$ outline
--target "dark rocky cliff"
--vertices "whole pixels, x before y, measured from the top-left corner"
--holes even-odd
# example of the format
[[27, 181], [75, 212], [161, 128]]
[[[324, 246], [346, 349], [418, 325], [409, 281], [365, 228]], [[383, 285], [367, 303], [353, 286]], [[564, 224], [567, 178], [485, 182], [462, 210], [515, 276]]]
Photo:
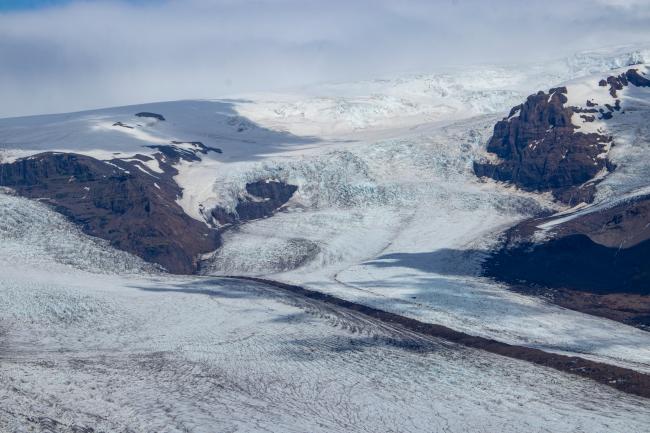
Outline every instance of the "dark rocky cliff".
[[239, 198], [234, 212], [231, 212], [221, 207], [216, 207], [211, 210], [211, 217], [221, 225], [225, 225], [267, 217], [271, 215], [288, 201], [298, 189], [296, 186], [276, 180], [260, 180], [258, 181], [246, 184], [246, 194]]
[[134, 166], [138, 163], [118, 160], [106, 162], [78, 154], [45, 153], [0, 166], [0, 185], [12, 188], [20, 195], [46, 202], [80, 226], [86, 234], [109, 240], [114, 247], [133, 253], [148, 261], [159, 264], [174, 273], [191, 273], [196, 268], [196, 255], [216, 249], [220, 244], [218, 232], [186, 215], [175, 200], [181, 193], [180, 188], [173, 182], [170, 175], [148, 174]]
[[548, 229], [543, 239], [539, 240], [539, 227], [554, 217], [526, 220], [506, 232], [504, 244], [487, 258], [483, 265], [483, 274], [508, 284], [516, 290], [529, 294], [539, 295], [564, 307], [621, 321], [650, 331], [650, 196], [636, 198], [608, 208], [577, 216]]
[[[650, 196], [639, 196], [616, 202], [601, 203], [590, 211], [578, 212], [547, 225], [555, 216], [533, 218], [522, 222], [504, 233], [504, 242], [488, 256], [483, 265], [484, 275], [494, 278], [527, 293], [535, 293], [566, 307], [623, 321], [650, 330]], [[570, 205], [593, 202], [596, 185], [603, 177], [598, 175], [615, 169], [606, 156], [613, 139], [603, 133], [583, 133], [571, 120], [583, 126], [598, 119], [604, 127], [599, 132], [607, 129], [607, 123], [616, 116], [626, 116], [626, 87], [650, 87], [650, 80], [633, 68], [623, 73], [595, 82], [594, 98], [587, 99], [581, 107], [567, 106], [567, 88], [559, 88], [529, 96], [525, 103], [512, 109], [508, 117], [497, 123], [486, 149], [495, 156], [494, 161], [480, 161], [473, 164], [476, 175], [510, 183], [529, 191], [551, 191], [556, 199]]]
[[623, 115], [620, 92], [628, 86], [650, 87], [650, 80], [636, 69], [630, 69], [624, 73], [601, 80], [597, 85], [608, 88], [608, 102], [599, 104], [586, 99], [580, 106], [568, 106], [567, 87], [555, 88], [529, 96], [523, 104], [513, 107], [508, 116], [495, 124], [492, 136], [487, 145], [487, 150], [496, 157], [496, 161], [475, 161], [474, 173], [480, 177], [488, 177], [499, 181], [510, 182], [527, 191], [551, 191], [557, 200], [572, 205], [582, 202], [590, 203], [593, 199], [596, 185], [600, 180], [597, 175], [604, 171], [611, 171], [615, 168], [605, 156], [613, 143], [612, 137], [603, 133], [584, 133], [572, 122], [576, 119], [584, 123], [611, 119], [615, 115]]
[[611, 142], [611, 137], [593, 133], [581, 133], [570, 121], [575, 112], [574, 108], [565, 106], [567, 88], [561, 87], [552, 89], [547, 93], [541, 91], [534, 95], [529, 96], [525, 103], [513, 108], [509, 116], [495, 125], [493, 134], [486, 149], [500, 158], [498, 162], [475, 162], [474, 167], [475, 175], [489, 177], [499, 181], [511, 182], [524, 190], [533, 191], [552, 191], [557, 200], [573, 204], [582, 201], [590, 202], [593, 198], [594, 190], [593, 184], [585, 184], [604, 169], [613, 169], [606, 159], [599, 157]]
[[[86, 234], [108, 240], [114, 247], [138, 255], [147, 261], [159, 264], [172, 273], [190, 274], [197, 270], [199, 255], [216, 250], [221, 244], [220, 231], [188, 216], [176, 201], [183, 191], [172, 179], [178, 173], [172, 164], [182, 159], [196, 160], [195, 154], [172, 146], [160, 146], [159, 153], [155, 154], [163, 173], [151, 172], [143, 162], [153, 158], [139, 154], [127, 161], [119, 159], [103, 161], [87, 156], [70, 153], [43, 153], [11, 163], [0, 164], [0, 186], [11, 188], [19, 195], [45, 202], [80, 226]], [[233, 223], [270, 215], [293, 195], [297, 187], [277, 182], [263, 180], [245, 185], [252, 200], [240, 202], [237, 208], [238, 215]], [[200, 153], [208, 150], [197, 146]]]
[[523, 283], [534, 284], [552, 288], [568, 288], [600, 294], [622, 293], [650, 294], [650, 196], [642, 196], [612, 207], [578, 216], [547, 229], [546, 239], [537, 242], [534, 235], [545, 222], [552, 221], [553, 217], [524, 221], [506, 232], [504, 246], [485, 261], [484, 266], [485, 274], [513, 284]]

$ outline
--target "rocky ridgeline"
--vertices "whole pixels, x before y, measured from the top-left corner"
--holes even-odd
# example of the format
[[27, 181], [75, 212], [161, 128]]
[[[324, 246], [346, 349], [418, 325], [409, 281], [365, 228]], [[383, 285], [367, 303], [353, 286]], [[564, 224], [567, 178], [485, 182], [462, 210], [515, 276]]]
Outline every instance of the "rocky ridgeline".
[[297, 191], [297, 187], [277, 180], [267, 179], [246, 184], [245, 192], [238, 197], [234, 212], [218, 206], [210, 210], [209, 214], [213, 221], [220, 226], [226, 226], [242, 222], [271, 216], [274, 212], [285, 204], [293, 195]]
[[[187, 215], [177, 201], [183, 192], [173, 178], [179, 173], [175, 166], [182, 161], [196, 162], [209, 152], [221, 153], [220, 149], [207, 146], [200, 142], [186, 142], [174, 141], [167, 145], [148, 146], [158, 151], [151, 156], [139, 154], [126, 159], [99, 160], [85, 155], [70, 153], [46, 152], [0, 165], [0, 186], [8, 188], [19, 195], [45, 202], [77, 224], [86, 234], [108, 240], [114, 247], [137, 255], [149, 262], [156, 263], [173, 273], [188, 274], [197, 271], [199, 256], [220, 248], [222, 225], [238, 223], [271, 215], [291, 198], [297, 187], [263, 179], [246, 185], [246, 191], [236, 208], [236, 214], [223, 213], [223, 218], [216, 217], [224, 211], [218, 208], [211, 211], [221, 225], [212, 227]], [[165, 121], [163, 116], [155, 113], [139, 113], [135, 115]], [[160, 170], [152, 171], [149, 165], [154, 159]]]
[[[524, 221], [505, 232], [502, 245], [487, 258], [483, 265], [484, 275], [506, 282], [526, 292], [539, 293], [566, 307], [604, 316], [645, 328], [650, 328], [650, 196], [642, 195], [602, 205], [593, 211], [580, 212], [569, 217], [539, 217]], [[605, 97], [589, 98], [582, 107], [567, 106], [567, 89], [562, 87], [530, 96], [524, 104], [513, 108], [509, 116], [496, 124], [487, 149], [497, 157], [495, 161], [477, 162], [474, 166], [475, 174], [511, 183], [530, 191], [551, 191], [556, 199], [570, 205], [592, 201], [597, 183], [603, 178], [602, 174], [615, 168], [607, 159], [608, 146], [612, 143], [612, 137], [600, 133], [614, 116], [625, 115], [624, 89], [630, 86], [650, 87], [650, 81], [633, 68], [624, 73], [601, 80], [596, 88], [604, 87]], [[577, 116], [581, 125], [598, 121], [605, 125], [598, 133], [584, 133], [574, 123]]]
[[598, 86], [605, 87], [609, 86], [609, 93], [613, 98], [617, 98], [618, 96], [617, 92], [622, 90], [630, 84], [636, 87], [650, 87], [650, 81], [639, 73], [637, 69], [630, 69], [624, 73], [617, 76], [610, 76], [600, 81]]
[[[102, 161], [83, 155], [68, 153], [47, 153], [40, 154], [14, 162], [0, 165], [0, 185], [11, 188], [19, 195], [43, 201], [81, 227], [85, 233], [108, 240], [115, 247], [135, 254], [150, 262], [160, 264], [171, 272], [182, 273], [191, 273], [196, 266], [195, 257], [200, 253], [212, 250], [219, 246], [219, 235], [204, 224], [189, 217], [175, 201], [181, 190], [173, 180], [174, 171], [169, 165], [163, 174], [146, 172], [146, 165], [137, 161], [124, 161], [117, 159]], [[143, 162], [152, 158], [140, 155], [136, 158]]]
[[574, 108], [565, 106], [567, 99], [565, 86], [529, 96], [525, 103], [513, 108], [509, 116], [495, 125], [493, 134], [486, 149], [500, 159], [496, 162], [477, 162], [473, 165], [476, 175], [489, 177], [499, 181], [511, 182], [523, 189], [531, 191], [552, 191], [556, 199], [567, 203], [592, 200], [594, 192], [593, 184], [583, 185], [596, 176], [602, 169], [612, 169], [606, 158], [599, 158], [613, 139], [601, 134], [579, 132], [572, 122]]
[[598, 211], [587, 213], [554, 225], [549, 229], [543, 230], [544, 224], [552, 221], [557, 217], [538, 218], [525, 221], [505, 232], [503, 248], [483, 263], [486, 274], [514, 284], [525, 282], [557, 289], [569, 288], [597, 294], [628, 293], [650, 295], [650, 223], [650, 196], [640, 196]]
[[587, 100], [583, 106], [568, 106], [567, 87], [555, 88], [529, 96], [524, 103], [513, 108], [508, 116], [495, 125], [493, 134], [487, 145], [487, 151], [496, 156], [495, 161], [478, 161], [473, 165], [476, 176], [512, 183], [525, 190], [532, 191], [551, 191], [556, 199], [567, 204], [574, 205], [580, 202], [592, 202], [595, 191], [595, 186], [604, 173], [616, 168], [607, 160], [607, 153], [613, 142], [612, 137], [602, 132], [582, 132], [580, 127], [572, 122], [576, 115], [583, 123], [612, 119], [614, 113], [622, 111], [618, 92], [630, 85], [641, 87], [650, 87], [650, 80], [644, 77], [634, 68], [618, 76], [612, 76], [600, 81], [599, 86], [608, 86], [612, 101], [601, 105]]

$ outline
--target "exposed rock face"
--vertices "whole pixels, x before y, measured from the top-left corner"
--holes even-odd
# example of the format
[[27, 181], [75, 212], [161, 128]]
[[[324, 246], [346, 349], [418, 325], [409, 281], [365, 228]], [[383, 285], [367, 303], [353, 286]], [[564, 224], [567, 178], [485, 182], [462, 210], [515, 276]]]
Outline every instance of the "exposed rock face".
[[182, 141], [172, 141], [171, 143], [175, 145], [180, 145], [184, 144], [192, 146], [197, 150], [194, 151], [203, 154], [207, 154], [210, 152], [214, 152], [222, 155], [223, 151], [219, 148], [204, 145], [202, 142], [198, 141], [180, 142]]
[[650, 263], [647, 258], [650, 257], [650, 242], [646, 241], [632, 247], [624, 249], [604, 246], [593, 241], [586, 235], [576, 234], [550, 240], [544, 243], [523, 242], [513, 247], [505, 249], [490, 258], [485, 264], [485, 274], [511, 284], [535, 284], [550, 288], [571, 289], [600, 294], [627, 293], [650, 295]]
[[542, 92], [529, 96], [525, 103], [513, 108], [508, 116], [495, 125], [493, 134], [486, 149], [497, 157], [496, 161], [475, 162], [474, 167], [475, 174], [480, 177], [489, 177], [499, 181], [510, 182], [525, 190], [532, 191], [551, 191], [557, 200], [572, 205], [582, 202], [592, 202], [595, 191], [595, 186], [603, 177], [598, 174], [605, 174], [615, 168], [607, 159], [607, 154], [614, 140], [600, 128], [584, 128], [595, 121], [606, 121], [625, 112], [621, 100], [621, 91], [630, 85], [638, 87], [650, 87], [650, 80], [636, 69], [630, 69], [623, 73], [600, 80], [597, 85], [606, 89], [603, 95], [596, 95], [599, 102], [588, 99], [575, 106], [568, 106], [567, 87], [551, 88], [548, 93]]
[[[196, 255], [214, 250], [221, 244], [218, 232], [186, 215], [175, 200], [182, 192], [171, 177], [177, 172], [170, 166], [161, 164], [166, 172], [145, 174], [146, 166], [135, 161], [128, 162], [116, 159], [108, 162], [77, 154], [43, 153], [32, 157], [0, 165], [0, 185], [14, 189], [20, 195], [45, 201], [79, 225], [87, 234], [109, 240], [114, 247], [136, 254], [148, 261], [159, 264], [174, 273], [191, 273], [196, 269]], [[151, 158], [139, 154], [138, 159], [145, 161]]]
[[556, 198], [564, 202], [573, 203], [580, 201], [591, 201], [594, 192], [593, 185], [583, 185], [598, 174], [601, 170], [612, 168], [605, 158], [598, 157], [604, 152], [611, 141], [611, 137], [593, 133], [583, 133], [577, 131], [571, 120], [575, 110], [571, 107], [566, 107], [566, 87], [550, 89], [549, 93], [539, 92], [535, 95], [531, 95], [524, 104], [513, 108], [509, 116], [495, 125], [493, 135], [487, 146], [487, 150], [500, 158], [500, 162], [476, 162], [473, 169], [478, 177], [487, 176], [499, 181], [511, 182], [523, 189], [531, 191], [553, 191]]
[[170, 161], [168, 162], [176, 164], [182, 160], [192, 162], [201, 161], [201, 154], [205, 155], [209, 152], [213, 152], [221, 154], [222, 150], [218, 148], [206, 146], [201, 142], [187, 142], [173, 141], [168, 145], [151, 145], [146, 147], [157, 150]]
[[112, 126], [117, 126], [129, 129], [134, 129], [134, 127], [123, 123], [124, 122], [119, 121], [114, 123], [113, 122]]
[[[540, 294], [563, 306], [650, 329], [650, 195], [596, 204], [568, 215], [539, 217], [522, 222], [505, 233], [505, 243], [484, 261], [484, 274], [504, 282], [523, 292]], [[648, 93], [629, 93], [629, 86], [650, 87], [650, 80], [636, 69], [630, 69], [623, 73], [590, 83], [584, 83], [575, 89], [556, 88], [530, 96], [525, 103], [513, 109], [508, 117], [496, 124], [486, 150], [497, 156], [493, 162], [479, 162], [474, 165], [475, 174], [513, 183], [523, 189], [533, 191], [551, 191], [558, 200], [571, 205], [592, 201], [596, 185], [613, 166], [606, 157], [613, 138], [605, 135], [610, 119], [625, 115], [626, 108], [635, 109], [635, 103], [629, 104], [629, 96], [637, 100]], [[577, 103], [576, 94], [589, 98], [576, 106], [569, 106], [567, 95], [574, 95], [572, 102]]]
[[570, 288], [597, 293], [613, 293], [626, 292], [650, 295], [650, 196], [642, 196], [613, 206], [553, 222], [556, 217], [538, 218], [520, 223], [506, 233], [506, 241], [501, 250], [485, 262], [486, 274], [511, 282], [522, 282], [533, 283], [555, 288]]
[[227, 225], [242, 221], [246, 221], [270, 216], [276, 210], [288, 202], [298, 188], [296, 186], [275, 180], [260, 180], [246, 185], [246, 194], [239, 198], [234, 212], [230, 212], [222, 207], [216, 207], [211, 210], [211, 215], [220, 225]]
[[135, 116], [139, 117], [143, 117], [154, 118], [161, 121], [165, 121], [166, 120], [163, 115], [155, 113], [149, 112], [140, 112], [135, 114]]
[[559, 217], [538, 218], [525, 221], [506, 232], [504, 245], [484, 262], [484, 274], [515, 286], [550, 297], [560, 305], [600, 315], [650, 329], [650, 196], [644, 196], [604, 209], [590, 212], [560, 221], [549, 227], [548, 223]]
[[[188, 216], [176, 201], [183, 192], [172, 178], [179, 173], [174, 166], [182, 160], [200, 161], [199, 155], [218, 150], [205, 146], [199, 142], [177, 143], [170, 145], [151, 146], [160, 152], [154, 155], [162, 172], [150, 170], [145, 163], [152, 160], [150, 156], [138, 155], [127, 160], [117, 159], [102, 161], [83, 155], [68, 153], [43, 153], [11, 163], [0, 164], [0, 186], [10, 188], [20, 195], [46, 202], [80, 226], [85, 233], [108, 240], [115, 247], [135, 254], [150, 262], [156, 263], [173, 273], [189, 274], [197, 270], [199, 255], [217, 250], [221, 243], [220, 231]], [[219, 208], [212, 209], [212, 215], [222, 226], [269, 216], [291, 198], [297, 187], [273, 180], [260, 180], [246, 185], [246, 194], [241, 197], [234, 214]]]
[[650, 87], [650, 80], [644, 77], [635, 69], [631, 69], [618, 76], [610, 76], [605, 80], [600, 80], [599, 85], [605, 87], [609, 85], [609, 92], [611, 96], [615, 98], [618, 97], [617, 91], [622, 90], [630, 84], [631, 84], [637, 87]]

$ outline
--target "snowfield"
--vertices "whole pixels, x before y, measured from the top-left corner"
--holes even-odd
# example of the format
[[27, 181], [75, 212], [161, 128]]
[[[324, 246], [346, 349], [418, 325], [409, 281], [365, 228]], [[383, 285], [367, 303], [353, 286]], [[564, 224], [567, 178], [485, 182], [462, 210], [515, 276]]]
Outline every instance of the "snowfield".
[[[607, 124], [617, 140], [610, 157], [621, 167], [600, 184], [596, 202], [588, 208], [567, 210], [552, 201], [550, 195], [527, 193], [473, 176], [472, 162], [482, 157], [494, 123], [529, 94], [569, 80], [569, 97], [584, 99], [584, 81], [606, 76], [612, 69], [650, 61], [650, 50], [632, 47], [586, 53], [542, 65], [484, 67], [355, 83], [336, 83], [313, 87], [292, 95], [256, 95], [217, 101], [179, 101], [52, 115], [0, 120], [0, 163], [46, 151], [75, 152], [107, 160], [156, 153], [150, 146], [201, 142], [224, 152], [209, 152], [198, 161], [180, 161], [175, 179], [184, 191], [178, 202], [189, 216], [210, 225], [209, 212], [216, 205], [233, 210], [247, 182], [273, 178], [298, 186], [298, 191], [279, 213], [226, 230], [223, 247], [203, 257], [202, 276], [176, 277], [88, 236], [42, 203], [0, 193], [0, 432], [67, 431], [192, 432], [236, 431], [445, 432], [474, 431], [627, 432], [648, 430], [649, 401], [553, 370], [418, 335], [261, 284], [224, 276], [259, 276], [300, 285], [413, 318], [500, 341], [574, 355], [650, 373], [650, 333], [602, 318], [586, 315], [509, 291], [505, 286], [479, 276], [481, 263], [504, 229], [541, 211], [591, 212], [616, 198], [648, 191], [649, 109], [635, 92], [625, 93], [626, 114]], [[161, 170], [154, 159], [142, 168], [154, 177]], [[166, 120], [135, 116], [139, 111], [161, 114]]]

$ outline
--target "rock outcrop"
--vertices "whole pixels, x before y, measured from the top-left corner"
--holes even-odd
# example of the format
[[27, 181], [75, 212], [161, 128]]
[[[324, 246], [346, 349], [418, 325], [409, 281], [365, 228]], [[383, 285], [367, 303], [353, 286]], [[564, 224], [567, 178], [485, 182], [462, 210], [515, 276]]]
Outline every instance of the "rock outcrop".
[[201, 156], [213, 152], [221, 154], [222, 150], [218, 148], [206, 146], [201, 142], [196, 141], [188, 142], [172, 141], [171, 144], [159, 145], [150, 145], [146, 147], [157, 150], [161, 154], [168, 159], [167, 164], [176, 164], [182, 160], [190, 162], [196, 162], [201, 161]]
[[493, 134], [486, 148], [500, 159], [495, 162], [475, 162], [474, 167], [475, 174], [480, 177], [489, 177], [499, 181], [510, 182], [525, 190], [532, 191], [552, 191], [556, 199], [566, 203], [591, 202], [594, 192], [594, 184], [588, 182], [603, 170], [612, 170], [612, 166], [603, 155], [611, 143], [612, 138], [601, 134], [579, 132], [571, 120], [577, 109], [567, 106], [566, 87], [561, 87], [529, 96], [525, 103], [513, 108], [508, 117], [500, 121], [495, 125]]
[[151, 171], [148, 165], [154, 158], [140, 154], [128, 159], [115, 159], [104, 161], [80, 154], [47, 152], [0, 165], [0, 186], [9, 188], [19, 195], [45, 202], [80, 226], [86, 234], [108, 240], [116, 248], [130, 252], [150, 262], [158, 264], [173, 273], [188, 274], [197, 271], [199, 255], [216, 250], [221, 244], [221, 230], [226, 226], [271, 215], [291, 198], [298, 187], [273, 180], [261, 180], [246, 184], [246, 192], [240, 199], [233, 214], [219, 208], [212, 209], [212, 216], [221, 225], [212, 227], [187, 215], [177, 202], [183, 191], [173, 179], [178, 173], [175, 165], [181, 161], [200, 161], [199, 155], [218, 151], [199, 142], [176, 142], [169, 145], [150, 146], [159, 151], [153, 155], [161, 170]]
[[221, 237], [217, 231], [188, 216], [175, 201], [182, 192], [172, 178], [176, 171], [167, 165], [164, 173], [145, 173], [146, 165], [137, 163], [138, 158], [143, 161], [152, 159], [142, 155], [129, 162], [121, 160], [101, 161], [87, 156], [68, 153], [44, 153], [10, 163], [0, 165], [0, 185], [14, 190], [17, 194], [46, 202], [80, 226], [85, 233], [108, 240], [115, 247], [135, 254], [150, 262], [159, 264], [169, 271], [176, 273], [192, 273], [197, 267], [197, 255], [218, 249]]
[[557, 200], [572, 205], [582, 202], [590, 203], [593, 199], [596, 184], [615, 167], [607, 158], [609, 150], [614, 144], [612, 137], [605, 132], [605, 128], [585, 128], [594, 122], [607, 121], [625, 113], [621, 99], [623, 90], [630, 86], [639, 87], [650, 87], [650, 80], [636, 69], [630, 69], [618, 75], [613, 75], [599, 81], [596, 88], [605, 88], [594, 98], [587, 99], [576, 105], [568, 105], [567, 87], [555, 88], [529, 96], [524, 103], [513, 108], [507, 117], [496, 123], [492, 136], [487, 145], [487, 151], [494, 155], [494, 159], [474, 162], [474, 171], [476, 175], [514, 184], [527, 191], [551, 191]]
[[152, 118], [156, 119], [160, 121], [164, 121], [166, 120], [164, 116], [160, 114], [149, 112], [140, 112], [135, 114], [135, 116], [140, 117], [148, 118]]
[[603, 316], [650, 330], [650, 196], [641, 196], [612, 206], [584, 213], [567, 216], [529, 219], [506, 231], [503, 245], [483, 262], [483, 273], [527, 293], [540, 294], [565, 307]]
[[267, 217], [288, 202], [298, 188], [296, 186], [277, 180], [270, 180], [266, 179], [246, 184], [245, 188], [246, 192], [239, 197], [234, 212], [221, 207], [215, 207], [210, 212], [211, 217], [221, 225], [226, 225]]
[[617, 76], [610, 76], [600, 81], [598, 86], [605, 87], [609, 86], [609, 92], [612, 97], [616, 99], [619, 95], [616, 93], [631, 84], [637, 87], [650, 87], [650, 80], [641, 75], [636, 69], [631, 69]]
[[553, 288], [567, 288], [602, 294], [623, 292], [650, 295], [650, 196], [643, 196], [608, 208], [587, 213], [563, 220], [558, 217], [541, 218], [525, 221], [506, 232], [504, 245], [499, 251], [486, 260], [484, 266], [486, 274], [511, 283], [522, 283], [535, 284]]
[[[488, 256], [483, 265], [484, 275], [494, 278], [524, 292], [539, 294], [563, 306], [650, 329], [650, 195], [631, 196], [626, 199], [613, 197], [561, 215], [541, 216], [524, 221], [504, 233], [504, 242]], [[650, 80], [635, 68], [597, 81], [553, 89], [530, 96], [524, 104], [513, 108], [508, 117], [497, 123], [487, 149], [495, 158], [474, 163], [475, 174], [511, 183], [527, 191], [551, 191], [556, 199], [570, 205], [593, 202], [597, 184], [615, 167], [608, 160], [608, 153], [615, 140], [605, 131], [620, 131], [620, 124], [630, 128], [628, 120], [609, 126], [621, 116], [626, 116], [626, 109], [637, 112], [640, 98], [647, 98], [649, 93], [634, 91], [634, 87], [650, 87]]]
[[[553, 88], [547, 93], [541, 91], [528, 97], [525, 103], [513, 108], [507, 117], [495, 124], [493, 133], [487, 145], [487, 151], [495, 157], [490, 161], [478, 161], [473, 164], [476, 175], [512, 183], [528, 191], [552, 191], [556, 199], [569, 204], [576, 204], [581, 200], [590, 203], [597, 184], [606, 172], [616, 169], [607, 158], [609, 149], [613, 144], [613, 137], [604, 134], [610, 119], [625, 115], [625, 106], [638, 111], [636, 104], [628, 105], [630, 99], [649, 98], [649, 93], [624, 93], [631, 87], [650, 87], [650, 79], [637, 69], [630, 69], [623, 73], [610, 76], [597, 82], [584, 84], [579, 89], [563, 87]], [[604, 211], [575, 220], [567, 227], [596, 218], [598, 226], [603, 223], [602, 218], [609, 213]], [[574, 91], [573, 101], [583, 99], [579, 105], [569, 105], [568, 93]], [[645, 222], [647, 211], [636, 207], [636, 212], [643, 216]], [[598, 127], [585, 127], [598, 120]]]

